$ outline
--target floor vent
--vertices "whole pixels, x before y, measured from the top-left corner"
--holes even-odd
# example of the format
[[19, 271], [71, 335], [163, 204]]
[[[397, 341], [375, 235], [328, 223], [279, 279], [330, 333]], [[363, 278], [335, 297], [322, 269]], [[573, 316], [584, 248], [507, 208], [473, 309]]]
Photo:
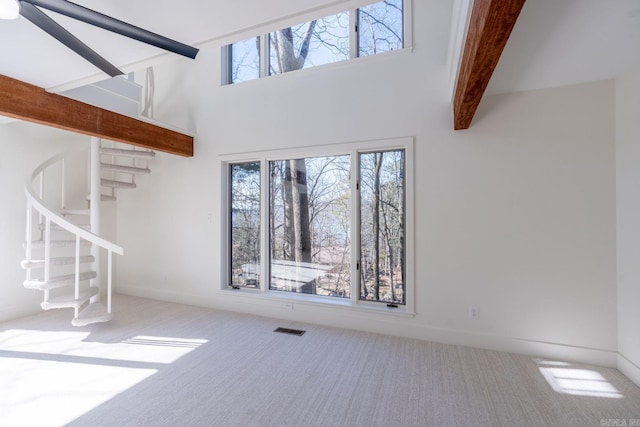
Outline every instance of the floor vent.
[[301, 336], [307, 331], [301, 330], [287, 328], [279, 327], [274, 330], [274, 332], [284, 333], [287, 334]]

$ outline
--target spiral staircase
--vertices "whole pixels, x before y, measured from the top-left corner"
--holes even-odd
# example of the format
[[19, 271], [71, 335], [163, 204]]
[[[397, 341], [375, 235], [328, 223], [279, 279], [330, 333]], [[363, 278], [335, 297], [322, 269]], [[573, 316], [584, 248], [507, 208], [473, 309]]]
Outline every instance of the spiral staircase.
[[[150, 173], [149, 162], [156, 156], [153, 151], [91, 137], [90, 149], [68, 151], [45, 161], [34, 170], [25, 183], [25, 194], [27, 199], [25, 257], [21, 264], [26, 271], [25, 288], [43, 292], [42, 310], [73, 308], [72, 326], [80, 326], [112, 320], [113, 264], [113, 255], [123, 255], [123, 248], [101, 236], [101, 203], [116, 203], [118, 191], [135, 189], [137, 177]], [[91, 85], [84, 93], [72, 93], [68, 95], [77, 99], [102, 97], [109, 103], [120, 103], [119, 107], [134, 108], [136, 115], [140, 114], [140, 87], [128, 79], [116, 78], [101, 84]]]

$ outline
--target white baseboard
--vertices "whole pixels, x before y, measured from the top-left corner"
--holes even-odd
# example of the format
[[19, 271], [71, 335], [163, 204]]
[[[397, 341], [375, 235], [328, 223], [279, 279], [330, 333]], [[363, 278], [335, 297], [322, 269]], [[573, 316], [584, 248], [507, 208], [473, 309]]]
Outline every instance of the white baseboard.
[[268, 317], [378, 333], [428, 341], [528, 355], [533, 357], [588, 364], [614, 368], [618, 367], [618, 356], [615, 351], [582, 347], [557, 343], [550, 343], [469, 331], [440, 328], [417, 324], [409, 319], [373, 313], [356, 312], [342, 307], [323, 304], [303, 302], [294, 302], [295, 310], [284, 309], [282, 301], [262, 296], [239, 294], [229, 291], [216, 292], [209, 300], [200, 295], [131, 286], [117, 286], [117, 292], [128, 295], [165, 301], [239, 312]]
[[188, 293], [163, 290], [159, 289], [153, 289], [142, 287], [116, 285], [115, 292], [119, 294], [168, 302], [204, 307], [217, 308], [212, 299], [208, 300], [200, 295], [186, 294]]
[[582, 347], [567, 344], [543, 342], [519, 338], [482, 333], [460, 330], [442, 329], [425, 326], [420, 326], [420, 335], [411, 337], [425, 340], [497, 351], [500, 351], [559, 361], [588, 364], [612, 368], [616, 368], [616, 351], [606, 350]]
[[617, 358], [617, 368], [627, 377], [632, 381], [640, 388], [640, 367], [632, 362], [622, 354], [618, 353]]
[[0, 322], [4, 322], [28, 316], [36, 314], [42, 311], [38, 303], [32, 307], [15, 309], [17, 308], [0, 308]]

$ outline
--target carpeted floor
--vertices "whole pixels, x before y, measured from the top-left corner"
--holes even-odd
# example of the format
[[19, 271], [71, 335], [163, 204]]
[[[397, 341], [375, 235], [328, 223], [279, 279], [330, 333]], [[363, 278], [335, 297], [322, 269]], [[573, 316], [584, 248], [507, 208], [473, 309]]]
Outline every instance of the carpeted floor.
[[[332, 426], [569, 426], [640, 425], [640, 389], [616, 370], [517, 355], [284, 321], [116, 295], [114, 322], [78, 328], [70, 326], [70, 311], [59, 310], [0, 324], [0, 426]], [[278, 326], [307, 330], [301, 337], [272, 332]]]

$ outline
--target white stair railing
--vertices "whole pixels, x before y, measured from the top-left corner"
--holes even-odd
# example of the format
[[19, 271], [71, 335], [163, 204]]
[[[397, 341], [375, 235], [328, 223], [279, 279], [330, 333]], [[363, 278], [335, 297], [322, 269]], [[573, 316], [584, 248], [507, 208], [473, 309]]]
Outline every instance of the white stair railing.
[[[136, 175], [150, 173], [149, 162], [155, 155], [154, 151], [129, 146], [125, 144], [109, 142], [104, 147], [100, 138], [92, 138], [87, 174], [89, 209], [67, 206], [66, 199], [69, 194], [76, 196], [73, 201], [77, 203], [77, 172], [85, 167], [70, 157], [80, 151], [74, 150], [51, 158], [38, 167], [28, 179], [25, 186], [27, 205], [26, 258], [21, 265], [27, 270], [24, 286], [29, 289], [36, 289], [44, 292], [43, 309], [72, 308], [76, 311], [72, 324], [78, 326], [111, 320], [112, 273], [113, 253], [123, 255], [123, 248], [100, 236], [100, 203], [116, 201], [116, 191], [136, 188]], [[127, 79], [119, 77], [63, 92], [65, 96], [149, 122], [153, 116], [153, 100], [154, 78], [152, 69], [147, 69], [144, 112], [140, 106], [142, 87], [134, 82], [133, 74]], [[101, 304], [101, 267], [106, 262], [107, 290], [107, 305]], [[88, 218], [90, 223], [79, 226], [71, 220], [80, 217]], [[74, 179], [67, 186], [65, 174], [70, 172]], [[40, 241], [34, 241], [32, 237], [36, 228], [40, 234]], [[85, 266], [91, 264], [90, 271], [83, 271], [81, 264]], [[100, 259], [106, 250], [108, 259]], [[89, 254], [85, 246], [91, 246]], [[66, 240], [58, 240], [60, 235]]]
[[[91, 323], [109, 321], [112, 317], [111, 305], [112, 293], [112, 254], [123, 255], [123, 248], [72, 222], [58, 213], [58, 209], [48, 206], [45, 200], [50, 200], [53, 195], [45, 194], [45, 173], [59, 163], [61, 170], [59, 186], [47, 184], [47, 188], [53, 187], [54, 191], [60, 191], [61, 210], [66, 208], [66, 191], [65, 172], [67, 161], [77, 150], [72, 150], [50, 158], [36, 168], [25, 184], [25, 193], [27, 201], [26, 248], [26, 258], [22, 265], [27, 269], [25, 287], [44, 291], [43, 309], [68, 307], [75, 309], [73, 324], [79, 326]], [[106, 309], [99, 303], [100, 289], [92, 284], [89, 289], [81, 290], [80, 283], [96, 277], [96, 272], [81, 272], [80, 265], [89, 258], [94, 260], [98, 257], [81, 256], [81, 245], [88, 245], [107, 251], [107, 302]], [[53, 277], [51, 275], [53, 261], [51, 252], [54, 245], [65, 245], [60, 241], [56, 241], [51, 238], [52, 224], [58, 231], [63, 230], [73, 235], [75, 250], [73, 274]], [[33, 233], [34, 210], [38, 216], [38, 226], [43, 233], [40, 244], [44, 244], [44, 259], [34, 260], [33, 255], [34, 248]], [[50, 301], [50, 290], [73, 284], [73, 294], [70, 299], [59, 298], [55, 301]], [[32, 276], [32, 268], [44, 268], [41, 279], [34, 280]], [[59, 258], [54, 261], [58, 264], [67, 264], [68, 260]], [[39, 181], [39, 190], [34, 192], [34, 182]], [[100, 188], [92, 188], [91, 191], [100, 192]]]

